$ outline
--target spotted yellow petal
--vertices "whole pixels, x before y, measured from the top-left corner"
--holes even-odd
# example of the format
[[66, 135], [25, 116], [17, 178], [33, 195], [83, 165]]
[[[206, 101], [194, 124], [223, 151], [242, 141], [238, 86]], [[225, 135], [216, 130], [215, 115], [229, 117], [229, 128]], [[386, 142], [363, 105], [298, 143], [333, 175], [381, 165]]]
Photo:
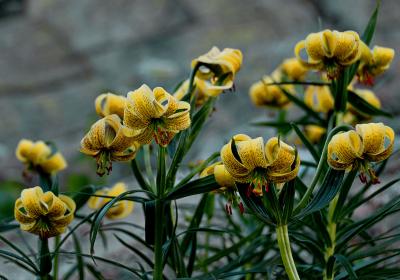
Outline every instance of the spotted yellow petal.
[[96, 112], [100, 117], [104, 117], [108, 115], [117, 114], [122, 120], [124, 116], [124, 109], [126, 101], [126, 98], [123, 96], [116, 95], [112, 93], [106, 93], [99, 95], [95, 100], [95, 106]]
[[267, 160], [268, 170], [272, 172], [286, 171], [290, 170], [293, 163], [296, 157], [294, 148], [275, 137], [269, 139], [265, 145], [265, 155]]
[[34, 218], [39, 217], [48, 213], [48, 206], [42, 200], [43, 192], [41, 188], [37, 186], [37, 187], [26, 189], [23, 190], [21, 194], [21, 200], [25, 210], [29, 216], [33, 217]]
[[233, 178], [227, 170], [223, 164], [217, 164], [214, 168], [214, 173], [215, 179], [220, 186], [226, 188], [231, 188], [235, 186], [235, 182]]
[[367, 124], [360, 124], [356, 125], [356, 129], [357, 133], [361, 136], [363, 142], [364, 148], [364, 157], [370, 161], [378, 162], [383, 160], [389, 157], [392, 152], [394, 143], [395, 133], [390, 127], [386, 126], [382, 123], [369, 123]]
[[363, 152], [364, 148], [362, 139], [358, 133], [354, 131], [345, 132], [339, 133], [333, 136], [328, 145], [328, 154], [327, 159], [330, 166], [335, 169], [344, 170], [352, 167], [356, 160], [362, 157]]

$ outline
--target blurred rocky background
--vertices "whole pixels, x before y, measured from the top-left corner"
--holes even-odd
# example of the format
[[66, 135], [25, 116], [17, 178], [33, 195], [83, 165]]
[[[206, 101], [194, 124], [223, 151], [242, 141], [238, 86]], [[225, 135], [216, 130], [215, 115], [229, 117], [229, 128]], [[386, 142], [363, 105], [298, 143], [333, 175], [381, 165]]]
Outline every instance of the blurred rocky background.
[[[309, 33], [325, 28], [344, 30], [351, 29], [362, 32], [375, 5], [373, 0], [330, 1], [326, 0], [296, 0], [283, 2], [279, 0], [209, 0], [197, 1], [177, 0], [173, 1], [159, 0], [136, 1], [132, 0], [82, 0], [78, 1], [58, 0], [0, 0], [0, 180], [19, 178], [22, 165], [15, 160], [14, 151], [18, 141], [22, 138], [52, 140], [66, 156], [72, 168], [66, 172], [87, 170], [94, 174], [94, 161], [78, 161], [83, 158], [78, 153], [80, 140], [96, 117], [93, 102], [98, 94], [108, 91], [124, 94], [146, 82], [150, 87], [162, 86], [172, 91], [175, 85], [189, 75], [191, 59], [206, 52], [213, 46], [240, 48], [244, 55], [244, 66], [237, 77], [236, 92], [224, 94], [220, 99], [213, 117], [199, 138], [196, 155], [200, 158], [217, 150], [233, 133], [246, 132], [267, 135], [269, 131], [252, 128], [247, 124], [252, 120], [265, 118], [266, 112], [253, 106], [248, 97], [248, 87], [263, 75], [270, 72], [285, 58], [293, 55], [293, 45]], [[374, 43], [394, 48], [400, 54], [400, 2], [395, 0], [384, 0], [382, 4]], [[400, 109], [398, 75], [400, 61], [396, 58], [390, 71], [377, 84], [376, 91], [381, 99], [384, 107], [395, 115], [394, 119], [388, 121], [398, 132], [400, 128], [399, 117]]]

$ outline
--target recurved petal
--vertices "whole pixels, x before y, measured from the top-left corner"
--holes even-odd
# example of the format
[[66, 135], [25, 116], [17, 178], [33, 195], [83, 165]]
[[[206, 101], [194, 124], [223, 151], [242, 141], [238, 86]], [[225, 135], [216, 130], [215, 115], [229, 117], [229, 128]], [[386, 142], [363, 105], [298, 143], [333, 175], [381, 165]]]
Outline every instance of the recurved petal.
[[47, 191], [49, 192], [44, 193], [42, 197], [42, 199], [46, 204], [48, 207], [48, 212], [46, 216], [50, 218], [55, 218], [59, 217], [63, 215], [67, 209], [67, 207], [63, 201], [52, 193], [53, 192]]
[[130, 136], [127, 129], [125, 129], [121, 126], [118, 130], [116, 135], [114, 139], [110, 145], [110, 150], [117, 152], [121, 152], [126, 150], [132, 146], [136, 141], [135, 138], [137, 137], [133, 136]]
[[290, 181], [294, 179], [297, 175], [299, 171], [300, 165], [300, 159], [301, 158], [297, 157], [294, 166], [290, 166], [289, 168], [285, 170], [283, 169], [279, 171], [279, 169], [268, 169], [267, 174], [270, 181], [277, 183], [282, 183]]
[[132, 145], [131, 147], [124, 151], [120, 152], [113, 152], [111, 155], [111, 160], [114, 161], [129, 161], [135, 158], [136, 155], [138, 150], [135, 145]]
[[49, 159], [44, 160], [40, 165], [43, 170], [48, 173], [57, 172], [66, 168], [67, 167], [67, 163], [65, 159], [60, 152], [58, 152], [56, 153], [48, 158]]
[[289, 170], [293, 163], [296, 157], [294, 148], [275, 137], [269, 139], [265, 146], [265, 154], [267, 159], [268, 169], [272, 172], [278, 172], [281, 170]]
[[356, 129], [357, 133], [361, 136], [364, 146], [364, 156], [371, 161], [380, 161], [386, 159], [391, 154], [393, 147], [395, 135], [393, 130], [390, 127], [386, 126], [382, 123], [371, 123], [367, 124], [360, 124], [356, 125]]
[[124, 112], [124, 107], [126, 102], [126, 98], [123, 96], [116, 95], [112, 93], [105, 93], [98, 96], [95, 101], [95, 106], [97, 114], [102, 117], [113, 114], [117, 114], [120, 118], [123, 118]]
[[127, 217], [133, 211], [134, 205], [133, 201], [120, 201], [114, 205], [107, 213], [106, 216], [110, 219], [121, 219]]
[[159, 118], [165, 112], [165, 108], [157, 101], [155, 96], [152, 90], [146, 85], [142, 85], [140, 88], [132, 92], [129, 92], [127, 96], [127, 104], [131, 103], [133, 106], [131, 107], [134, 111], [137, 116], [144, 119], [144, 122], [153, 118]]
[[238, 153], [243, 165], [249, 170], [252, 170], [258, 167], [263, 168], [267, 168], [268, 164], [265, 155], [264, 142], [262, 138], [263, 137], [259, 137], [254, 139], [244, 141], [240, 141], [236, 142], [236, 145]]
[[[327, 56], [326, 49], [325, 51], [324, 44], [324, 37], [322, 32], [318, 33], [312, 33], [307, 36], [305, 40], [304, 45], [305, 48], [307, 53], [309, 57], [309, 63], [317, 63], [324, 59], [323, 58]], [[300, 46], [303, 46], [301, 43], [298, 47], [297, 45], [296, 48], [300, 48]]]
[[149, 126], [151, 122], [151, 118], [144, 118], [141, 116], [137, 115], [136, 108], [135, 110], [135, 105], [131, 102], [127, 102], [124, 111], [124, 116], [123, 121], [124, 125], [130, 128], [130, 129], [137, 130], [143, 129]]
[[34, 144], [32, 141], [25, 139], [23, 139], [19, 141], [19, 142], [16, 149], [16, 155], [17, 159], [23, 162], [25, 162], [29, 161], [28, 156]]
[[184, 130], [190, 127], [191, 122], [190, 115], [190, 107], [189, 103], [181, 101], [178, 105], [176, 110], [175, 113], [165, 118], [163, 118], [164, 122], [162, 126], [167, 130], [178, 131]]
[[328, 145], [328, 153], [327, 157], [329, 165], [335, 169], [343, 170], [348, 168], [352, 166], [356, 159], [361, 158], [363, 153], [364, 148], [362, 140], [358, 133], [354, 131], [349, 131], [345, 132], [339, 133], [333, 136]]
[[28, 215], [27, 214], [24, 208], [24, 206], [20, 198], [19, 197], [16, 201], [14, 209], [14, 215], [16, 220], [21, 224], [29, 224], [34, 223], [37, 219], [37, 217], [32, 217]]
[[40, 163], [48, 157], [51, 153], [51, 149], [45, 142], [41, 141], [36, 141], [30, 150], [28, 154], [28, 157], [29, 161], [35, 164], [39, 164]]
[[43, 194], [42, 188], [38, 186], [32, 188], [24, 189], [21, 193], [21, 199], [23, 207], [28, 216], [29, 216], [33, 218], [37, 218], [48, 213], [48, 207], [46, 203], [42, 200]]
[[244, 177], [250, 173], [251, 171], [240, 162], [233, 153], [231, 147], [232, 143], [230, 140], [230, 142], [222, 147], [221, 152], [221, 158], [223, 163], [227, 170], [235, 179], [239, 178]]
[[92, 155], [96, 154], [102, 149], [106, 147], [105, 136], [106, 118], [103, 118], [94, 123], [91, 127], [89, 131], [84, 137], [81, 141], [81, 152], [86, 153], [84, 154]]
[[373, 61], [374, 64], [378, 67], [388, 68], [391, 63], [393, 60], [395, 53], [394, 49], [385, 47], [375, 46], [372, 51]]
[[231, 188], [235, 186], [235, 182], [233, 178], [227, 170], [224, 165], [220, 163], [220, 164], [215, 165], [214, 169], [214, 173], [215, 179], [220, 186], [223, 187], [227, 188]]

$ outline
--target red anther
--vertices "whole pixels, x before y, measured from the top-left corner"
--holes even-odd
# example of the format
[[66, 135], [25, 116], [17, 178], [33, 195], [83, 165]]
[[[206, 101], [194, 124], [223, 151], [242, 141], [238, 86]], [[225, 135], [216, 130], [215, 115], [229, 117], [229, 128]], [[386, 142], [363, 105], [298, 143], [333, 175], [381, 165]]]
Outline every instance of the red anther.
[[229, 208], [228, 204], [229, 203], [225, 204], [225, 210], [228, 215], [231, 214], [229, 212]]
[[380, 184], [381, 183], [379, 179], [379, 178], [376, 177], [372, 179], [371, 182], [373, 185], [378, 184]]
[[232, 209], [231, 204], [228, 205], [229, 209], [229, 215], [232, 215]]
[[359, 176], [361, 183], [365, 183], [363, 184], [367, 183], [367, 179], [365, 174], [362, 172], [359, 174]]
[[269, 185], [267, 183], [265, 186], [265, 192], [269, 192]]
[[241, 214], [242, 214], [242, 216], [245, 211], [245, 209], [242, 202], [239, 202], [238, 206]]
[[250, 197], [252, 192], [252, 188], [250, 184], [247, 188], [246, 195], [248, 198]]

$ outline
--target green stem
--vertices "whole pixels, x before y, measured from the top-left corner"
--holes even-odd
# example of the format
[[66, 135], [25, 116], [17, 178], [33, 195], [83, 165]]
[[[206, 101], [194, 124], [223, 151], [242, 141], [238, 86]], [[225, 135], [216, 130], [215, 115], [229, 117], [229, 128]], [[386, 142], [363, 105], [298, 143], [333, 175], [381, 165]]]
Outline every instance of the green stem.
[[154, 257], [154, 266], [153, 279], [155, 280], [159, 280], [163, 279], [163, 255], [162, 251], [163, 239], [163, 230], [164, 226], [163, 225], [164, 221], [163, 216], [164, 218], [164, 212], [163, 201], [159, 199], [158, 198], [155, 202], [155, 234]]
[[154, 175], [152, 169], [151, 162], [150, 145], [145, 145], [143, 146], [144, 154], [144, 159], [146, 172], [148, 179], [148, 180], [150, 183], [151, 188], [153, 189], [155, 188]]
[[287, 225], [280, 225], [276, 227], [276, 232], [278, 244], [280, 251], [281, 256], [285, 269], [286, 272], [290, 280], [300, 280], [291, 251], [290, 242], [288, 233], [288, 229]]
[[347, 131], [352, 129], [352, 127], [348, 125], [342, 125], [336, 127], [330, 131], [325, 142], [319, 162], [313, 179], [309, 187], [304, 195], [296, 207], [293, 213], [294, 215], [299, 213], [301, 209], [303, 209], [306, 205], [314, 190], [322, 174], [324, 169], [324, 165], [326, 164], [327, 153], [327, 149], [329, 142], [334, 135], [341, 131]]
[[[53, 274], [53, 279], [56, 280], [58, 279], [59, 263], [59, 255], [57, 252], [54, 257]], [[59, 235], [55, 237], [55, 244], [54, 248], [58, 248], [58, 247], [60, 243], [60, 237]]]
[[[327, 229], [330, 239], [330, 243], [332, 244], [326, 248], [325, 249], [325, 261], [328, 262], [329, 258], [334, 255], [336, 243], [336, 234], [337, 224], [333, 219], [334, 214], [337, 204], [339, 198], [339, 194], [337, 194], [334, 199], [330, 202], [328, 210], [328, 215], [327, 219], [328, 219]], [[325, 267], [324, 274], [324, 280], [333, 280], [334, 274], [335, 273], [331, 273], [331, 275], [327, 276], [327, 267]]]
[[51, 256], [49, 250], [48, 239], [46, 238], [40, 238], [39, 241], [39, 254], [40, 258], [39, 259], [40, 279], [43, 280], [51, 279], [51, 276], [48, 274], [51, 272], [52, 268], [52, 263]]
[[166, 175], [165, 164], [166, 148], [159, 145], [158, 157], [156, 185], [157, 193], [157, 198], [155, 201], [155, 232], [154, 255], [154, 263], [153, 280], [159, 280], [163, 279], [163, 271], [164, 265], [162, 248], [163, 244], [164, 228], [165, 221], [164, 208], [164, 195], [166, 184]]

